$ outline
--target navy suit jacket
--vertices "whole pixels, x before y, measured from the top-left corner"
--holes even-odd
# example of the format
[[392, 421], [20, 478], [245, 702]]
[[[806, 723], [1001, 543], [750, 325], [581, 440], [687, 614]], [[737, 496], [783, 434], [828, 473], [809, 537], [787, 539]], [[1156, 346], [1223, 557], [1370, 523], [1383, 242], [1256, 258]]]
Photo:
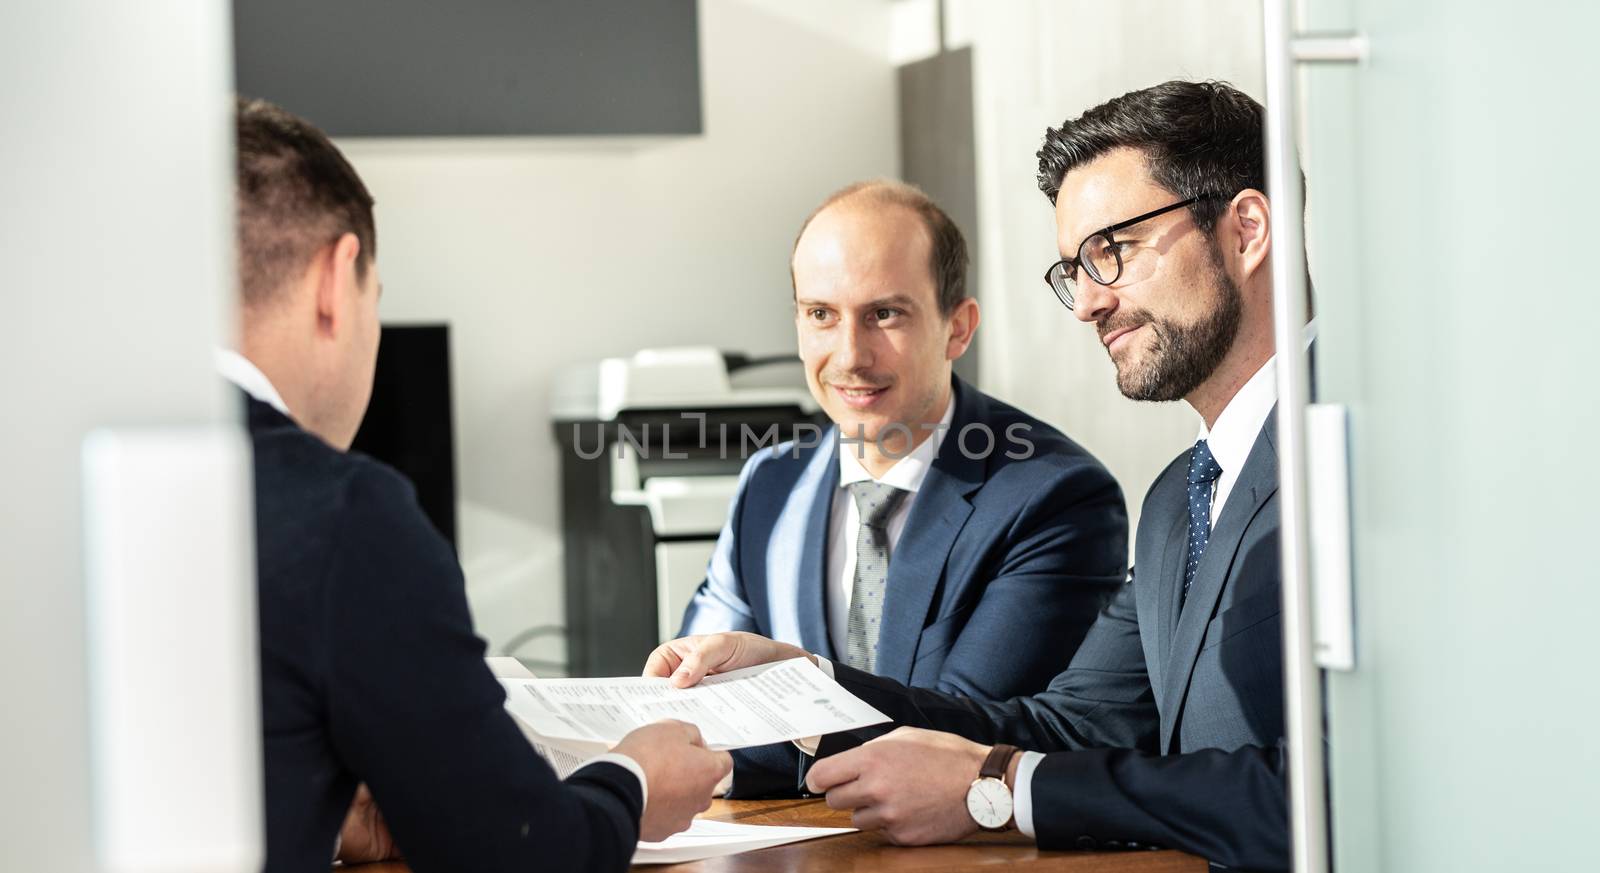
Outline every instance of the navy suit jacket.
[[[838, 681], [900, 724], [950, 731], [984, 743], [1006, 742], [1047, 754], [1032, 776], [1034, 830], [1042, 849], [1159, 846], [1187, 850], [1229, 867], [1278, 870], [1289, 866], [1280, 621], [1279, 516], [1274, 414], [1259, 435], [1207, 543], [1185, 603], [1181, 596], [1187, 539], [1187, 451], [1162, 471], [1145, 499], [1136, 543], [1135, 571], [1089, 632], [1071, 663], [1041, 694], [990, 704], [906, 687], [837, 664]], [[864, 740], [865, 734], [827, 736], [818, 752], [829, 755]]]
[[247, 401], [254, 459], [268, 873], [328, 873], [338, 833], [358, 782], [367, 782], [413, 871], [625, 870], [635, 847], [643, 799], [637, 778], [613, 763], [591, 765], [560, 782], [504, 711], [502, 689], [483, 662], [485, 644], [473, 633], [461, 572], [450, 548], [421, 512], [410, 484], [396, 471], [362, 455], [337, 452], [264, 403]]
[[[1066, 665], [1103, 605], [1125, 578], [1127, 522], [1122, 495], [1113, 477], [1093, 456], [1055, 429], [954, 379], [955, 405], [951, 426], [919, 491], [891, 557], [877, 658], [877, 674], [896, 681], [978, 699], [996, 700], [1040, 690]], [[813, 449], [788, 444], [759, 453], [748, 462], [706, 578], [687, 609], [681, 634], [747, 630], [836, 658], [826, 621], [828, 528], [838, 483], [838, 441], [835, 427]], [[735, 754], [734, 797], [796, 792], [804, 763], [788, 744]], [[980, 423], [994, 435], [993, 447], [978, 428], [962, 437], [963, 428]]]

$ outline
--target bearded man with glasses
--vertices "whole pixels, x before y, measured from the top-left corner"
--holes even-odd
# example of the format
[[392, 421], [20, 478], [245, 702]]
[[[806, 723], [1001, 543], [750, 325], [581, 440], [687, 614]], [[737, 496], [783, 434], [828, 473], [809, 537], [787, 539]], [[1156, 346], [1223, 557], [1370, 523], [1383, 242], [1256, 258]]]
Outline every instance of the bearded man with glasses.
[[[1204, 284], [1217, 291], [1211, 311], [1194, 323], [1180, 323], [1169, 317], [1158, 317], [1133, 305], [1120, 308], [1115, 318], [1094, 317], [1101, 340], [1118, 364], [1118, 390], [1133, 400], [1162, 401], [1182, 399], [1214, 371], [1238, 330], [1243, 310], [1242, 296], [1225, 269], [1218, 249], [1208, 248], [1210, 270]], [[1210, 200], [1226, 200], [1220, 194], [1208, 193], [1188, 198], [1103, 228], [1084, 238], [1073, 255], [1053, 263], [1044, 278], [1067, 309], [1074, 310], [1080, 282], [1110, 287], [1131, 287], [1150, 278], [1160, 258], [1182, 234], [1197, 227], [1191, 214], [1173, 212]], [[1148, 325], [1152, 352], [1136, 364], [1122, 364], [1127, 355], [1120, 352], [1131, 344], [1117, 341]]]
[[[806, 781], [835, 807], [852, 809], [857, 827], [882, 829], [895, 842], [919, 844], [963, 839], [981, 828], [1018, 828], [1047, 849], [1169, 846], [1229, 867], [1282, 870], [1290, 866], [1281, 664], [1279, 535], [1269, 204], [1265, 191], [1262, 107], [1225, 83], [1170, 82], [1116, 98], [1048, 132], [1040, 156], [1039, 186], [1054, 205], [1061, 258], [1046, 272], [1046, 283], [1079, 320], [1093, 325], [1116, 367], [1119, 389], [1132, 400], [1187, 401], [1204, 420], [1199, 440], [1162, 471], [1144, 499], [1131, 577], [1097, 619], [1069, 665], [1043, 693], [990, 704], [905, 686], [812, 656], [844, 686], [903, 726], [884, 736], [838, 735], [816, 738], [819, 757]], [[685, 686], [708, 674], [808, 653], [750, 634], [723, 634], [671, 642], [655, 652], [646, 670]]]

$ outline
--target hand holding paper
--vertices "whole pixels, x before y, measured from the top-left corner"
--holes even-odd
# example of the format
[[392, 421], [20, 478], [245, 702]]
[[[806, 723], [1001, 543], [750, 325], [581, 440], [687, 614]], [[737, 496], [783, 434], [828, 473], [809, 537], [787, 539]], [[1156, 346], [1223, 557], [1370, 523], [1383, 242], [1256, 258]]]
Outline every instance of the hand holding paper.
[[708, 748], [726, 750], [778, 743], [805, 737], [856, 729], [888, 721], [888, 717], [856, 698], [803, 657], [713, 675], [693, 687], [679, 688], [663, 677], [597, 679], [501, 680], [508, 693], [507, 707], [527, 727], [542, 737], [569, 742], [614, 744], [633, 729], [667, 717], [698, 726]]
[[690, 826], [695, 816], [709, 807], [714, 787], [731, 770], [732, 762], [728, 753], [705, 750], [699, 730], [692, 725], [673, 721], [662, 721], [641, 727], [629, 733], [616, 745], [615, 750], [638, 763], [646, 772], [646, 784], [650, 786], [639, 827], [640, 840], [648, 841], [661, 840]]
[[643, 674], [647, 677], [669, 677], [676, 688], [689, 687], [701, 681], [706, 676], [778, 661], [805, 658], [815, 665], [815, 659], [803, 649], [746, 632], [727, 632], [674, 639], [662, 644], [648, 658]]
[[[638, 762], [646, 771], [650, 787], [635, 863], [670, 863], [736, 853], [851, 830], [832, 828], [779, 828], [701, 821], [664, 842], [651, 842], [689, 825], [694, 814], [708, 806], [712, 786], [730, 767], [727, 754], [709, 751], [767, 744], [883, 723], [889, 719], [839, 686], [804, 656], [715, 674], [694, 687], [680, 688], [663, 676], [604, 679], [535, 679], [517, 664], [491, 664], [507, 693], [506, 707], [535, 748], [564, 777], [588, 760], [613, 748]], [[673, 659], [668, 672], [682, 663]]]

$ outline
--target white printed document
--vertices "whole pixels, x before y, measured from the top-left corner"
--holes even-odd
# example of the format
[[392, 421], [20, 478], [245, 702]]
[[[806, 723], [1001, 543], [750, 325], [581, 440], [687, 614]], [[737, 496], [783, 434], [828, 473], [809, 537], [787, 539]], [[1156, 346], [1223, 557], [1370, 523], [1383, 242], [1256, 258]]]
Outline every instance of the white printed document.
[[[506, 708], [531, 744], [563, 780], [587, 761], [603, 753], [634, 728], [666, 717], [696, 723], [709, 747], [724, 749], [766, 744], [882, 723], [888, 718], [852, 695], [803, 657], [714, 676], [689, 689], [676, 689], [665, 679], [635, 677], [608, 679], [537, 679], [513, 658], [489, 658], [488, 664], [507, 692]], [[659, 842], [639, 841], [633, 864], [674, 864], [725, 856], [854, 831], [850, 828], [764, 826], [696, 819], [688, 829]]]
[[[608, 751], [610, 745], [603, 743], [557, 742], [539, 735], [522, 719], [512, 712], [513, 720], [537, 753], [547, 761], [557, 773], [558, 778], [564, 779], [584, 763], [593, 758]], [[509, 657], [486, 657], [486, 662], [493, 675], [500, 680], [517, 679], [535, 679], [535, 675], [516, 659]], [[511, 709], [509, 699], [506, 708]]]
[[827, 836], [855, 832], [854, 828], [796, 827], [753, 825], [696, 819], [688, 829], [659, 842], [640, 841], [633, 859], [633, 864], [676, 864], [735, 854]]
[[706, 677], [699, 685], [684, 689], [672, 687], [668, 679], [637, 677], [597, 679], [500, 679], [508, 694], [507, 707], [529, 733], [565, 746], [575, 743], [603, 750], [636, 728], [663, 719], [675, 719], [697, 725], [708, 748], [726, 750], [771, 744], [860, 728], [889, 721], [888, 717], [848, 692], [804, 657]]

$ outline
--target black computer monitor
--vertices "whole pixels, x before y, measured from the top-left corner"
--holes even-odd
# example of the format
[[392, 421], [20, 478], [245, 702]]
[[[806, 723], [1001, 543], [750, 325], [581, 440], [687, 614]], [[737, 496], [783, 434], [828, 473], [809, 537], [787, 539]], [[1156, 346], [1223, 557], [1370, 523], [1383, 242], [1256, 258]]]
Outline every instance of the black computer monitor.
[[450, 544], [456, 548], [456, 492], [448, 326], [443, 324], [383, 325], [371, 402], [352, 448], [393, 466], [414, 483], [422, 509]]

